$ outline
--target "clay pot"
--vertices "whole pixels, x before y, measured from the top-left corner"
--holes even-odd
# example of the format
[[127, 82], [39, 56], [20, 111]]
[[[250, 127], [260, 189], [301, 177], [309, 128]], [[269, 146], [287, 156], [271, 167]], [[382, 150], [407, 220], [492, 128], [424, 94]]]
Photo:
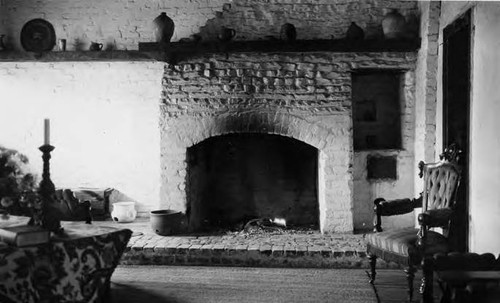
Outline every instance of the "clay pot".
[[291, 42], [295, 41], [297, 36], [296, 29], [294, 25], [289, 23], [284, 23], [286, 24], [282, 25], [280, 32], [280, 39], [287, 42]]
[[160, 15], [153, 20], [154, 28], [154, 33], [156, 41], [157, 42], [161, 44], [167, 44], [171, 41], [170, 40], [173, 35], [175, 27], [173, 20], [169, 17], [168, 17], [164, 11]]
[[346, 39], [354, 41], [364, 40], [364, 32], [362, 28], [358, 26], [355, 22], [351, 22], [351, 24], [348, 29], [346, 33]]
[[384, 17], [382, 21], [382, 27], [385, 39], [397, 39], [405, 37], [406, 26], [406, 22], [404, 16], [400, 14], [397, 10], [393, 9], [392, 10], [388, 10]]
[[180, 211], [168, 210], [155, 210], [150, 212], [150, 223], [151, 227], [156, 234], [164, 236], [169, 235], [182, 233], [186, 231], [187, 223], [187, 219], [185, 215]]

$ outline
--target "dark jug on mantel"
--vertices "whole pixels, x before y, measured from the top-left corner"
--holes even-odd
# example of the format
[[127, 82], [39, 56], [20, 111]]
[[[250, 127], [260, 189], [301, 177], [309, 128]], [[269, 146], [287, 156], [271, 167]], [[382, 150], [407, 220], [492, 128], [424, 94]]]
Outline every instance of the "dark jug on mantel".
[[167, 16], [165, 12], [162, 12], [159, 16], [155, 18], [153, 22], [154, 26], [154, 31], [156, 42], [160, 43], [161, 44], [165, 44], [169, 42], [173, 35], [175, 27], [173, 20], [169, 17]]
[[232, 28], [222, 27], [218, 36], [218, 39], [222, 41], [227, 42], [231, 40], [236, 34], [236, 31], [233, 29]]
[[286, 24], [282, 25], [280, 32], [280, 39], [284, 41], [291, 42], [295, 41], [297, 36], [297, 34], [296, 29], [294, 25], [290, 23], [284, 23]]
[[355, 22], [351, 22], [351, 24], [348, 29], [346, 33], [346, 39], [353, 41], [363, 40], [364, 38], [364, 32], [362, 28], [358, 26]]

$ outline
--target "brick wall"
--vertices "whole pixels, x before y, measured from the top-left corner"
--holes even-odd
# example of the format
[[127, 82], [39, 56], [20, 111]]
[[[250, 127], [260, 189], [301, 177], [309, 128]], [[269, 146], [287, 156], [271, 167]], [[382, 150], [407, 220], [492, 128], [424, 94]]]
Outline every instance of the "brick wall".
[[350, 0], [331, 1], [327, 0], [314, 1], [308, 0], [267, 0], [263, 1], [237, 0], [133, 0], [118, 0], [102, 1], [96, 0], [80, 1], [58, 0], [37, 1], [27, 0], [5, 0], [0, 3], [0, 32], [6, 35], [5, 41], [11, 48], [21, 49], [19, 40], [21, 29], [26, 22], [35, 18], [42, 18], [52, 23], [58, 39], [63, 38], [68, 40], [68, 50], [80, 49], [87, 50], [91, 41], [103, 43], [106, 49], [137, 49], [139, 42], [154, 42], [152, 20], [162, 12], [166, 12], [175, 22], [173, 41], [188, 37], [195, 33], [199, 33], [206, 39], [215, 39], [221, 26], [233, 27], [237, 33], [235, 39], [244, 40], [267, 39], [266, 36], [278, 37], [281, 26], [288, 21], [296, 26], [298, 39], [318, 39], [343, 38], [351, 22], [355, 22], [364, 29], [368, 38], [378, 37], [382, 35], [381, 24], [384, 14], [384, 9], [395, 8], [405, 15], [413, 27], [419, 27], [416, 23], [418, 12], [417, 1], [371, 0], [366, 1]]
[[[351, 101], [351, 70], [367, 68], [395, 68], [408, 70], [404, 90], [404, 117], [403, 121], [406, 146], [410, 145], [413, 108], [413, 73], [416, 57], [413, 53], [344, 53], [274, 54], [255, 53], [251, 54], [215, 55], [208, 58], [201, 57], [166, 68], [163, 82], [164, 86], [161, 110], [162, 178], [161, 207], [186, 210], [186, 148], [213, 136], [235, 132], [240, 133], [251, 132], [277, 134], [294, 138], [317, 148], [320, 152], [319, 179], [320, 194], [319, 201], [321, 230], [325, 232], [353, 231], [353, 182], [353, 163]], [[407, 156], [407, 152], [401, 152], [403, 156]]]
[[415, 21], [418, 14], [417, 1], [397, 1], [387, 0], [377, 1], [339, 0], [335, 1], [327, 0], [312, 1], [304, 0], [234, 0], [223, 8], [223, 12], [216, 18], [212, 20], [202, 29], [202, 33], [206, 33], [208, 37], [213, 36], [220, 24], [235, 29], [237, 33], [235, 39], [248, 40], [266, 39], [266, 36], [279, 37], [280, 27], [287, 22], [295, 25], [298, 39], [305, 39], [318, 38], [322, 39], [343, 38], [352, 21], [364, 29], [367, 38], [378, 38], [382, 36], [381, 22], [385, 13], [384, 9], [393, 8], [397, 9], [407, 17], [413, 27], [418, 26]]

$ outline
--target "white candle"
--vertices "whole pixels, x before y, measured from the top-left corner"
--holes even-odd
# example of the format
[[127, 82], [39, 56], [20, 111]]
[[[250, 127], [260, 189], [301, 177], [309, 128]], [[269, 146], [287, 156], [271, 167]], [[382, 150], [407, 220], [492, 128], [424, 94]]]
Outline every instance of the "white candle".
[[45, 120], [44, 118], [44, 145], [50, 145], [50, 119], [46, 118]]

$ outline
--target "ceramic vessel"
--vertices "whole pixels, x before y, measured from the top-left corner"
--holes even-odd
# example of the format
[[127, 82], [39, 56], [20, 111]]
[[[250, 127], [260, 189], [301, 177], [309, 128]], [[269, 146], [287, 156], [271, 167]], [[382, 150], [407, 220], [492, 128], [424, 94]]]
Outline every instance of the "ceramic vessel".
[[394, 39], [403, 38], [405, 34], [406, 26], [406, 22], [404, 16], [400, 14], [397, 10], [393, 9], [389, 10], [388, 9], [382, 21], [382, 27], [385, 39]]
[[363, 40], [364, 38], [364, 32], [362, 28], [358, 26], [355, 22], [351, 22], [351, 24], [348, 29], [346, 33], [346, 38], [349, 40]]
[[236, 34], [236, 31], [233, 29], [232, 28], [222, 27], [218, 36], [218, 39], [222, 41], [227, 42], [231, 40]]
[[125, 223], [134, 221], [138, 212], [135, 209], [135, 202], [117, 202], [113, 204], [113, 209], [111, 213], [111, 217], [112, 217], [114, 221], [121, 223]]
[[170, 210], [166, 210], [155, 210], [150, 212], [150, 223], [151, 227], [156, 234], [164, 236], [174, 234], [178, 234], [186, 231], [187, 223], [187, 218], [181, 211]]
[[91, 51], [101, 51], [103, 47], [103, 43], [91, 42], [89, 49]]
[[296, 29], [294, 25], [290, 23], [284, 23], [286, 24], [282, 25], [280, 32], [280, 39], [284, 41], [291, 42], [295, 41], [297, 36]]
[[168, 17], [164, 11], [160, 15], [153, 20], [154, 28], [154, 33], [156, 41], [156, 42], [164, 44], [169, 43], [171, 38], [173, 35], [175, 27], [175, 25], [173, 21], [170, 17]]

